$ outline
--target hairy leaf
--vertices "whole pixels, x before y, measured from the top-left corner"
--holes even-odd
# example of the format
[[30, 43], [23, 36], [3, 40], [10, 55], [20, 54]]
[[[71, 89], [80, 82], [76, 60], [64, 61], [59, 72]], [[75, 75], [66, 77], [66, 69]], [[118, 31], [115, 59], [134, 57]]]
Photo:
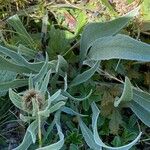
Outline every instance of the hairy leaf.
[[[93, 45], [93, 42], [98, 39], [100, 38], [114, 35], [120, 31], [123, 27], [127, 25], [127, 24], [132, 18], [138, 14], [138, 9], [135, 9], [125, 16], [108, 22], [102, 23], [92, 23], [87, 25], [84, 30], [82, 34], [81, 41], [80, 56], [81, 60], [84, 60], [87, 54], [87, 52], [91, 45]], [[108, 41], [107, 42], [108, 44]]]
[[21, 40], [25, 44], [29, 47], [33, 48], [34, 46], [34, 42], [30, 35], [28, 34], [21, 21], [18, 16], [19, 15], [16, 15], [12, 16], [8, 19], [7, 20], [8, 23], [15, 29], [19, 36]]
[[142, 91], [141, 91], [134, 89], [133, 92], [134, 92], [133, 95], [133, 99], [137, 104], [141, 106], [146, 110], [150, 112], [150, 94], [146, 92]]
[[76, 76], [71, 83], [70, 87], [71, 86], [75, 86], [85, 82], [91, 78], [94, 74], [98, 68], [99, 66], [99, 62], [96, 62], [94, 66], [88, 70], [84, 72], [83, 73]]
[[131, 83], [129, 79], [128, 78], [127, 76], [125, 79], [125, 80], [123, 92], [120, 98], [117, 98], [114, 102], [114, 106], [117, 107], [119, 107], [117, 106], [121, 103], [119, 102], [126, 101], [131, 101], [133, 98], [133, 92]]
[[[21, 144], [17, 147], [12, 150], [27, 150], [32, 143], [33, 138], [32, 140], [32, 138], [36, 136], [37, 132], [38, 123], [35, 121], [31, 123], [27, 129], [27, 130], [25, 134], [24, 138]], [[33, 135], [31, 137], [31, 133], [35, 135]]]
[[149, 118], [150, 114], [150, 111], [148, 111], [143, 107], [141, 106], [137, 103], [133, 101], [128, 104], [128, 105], [137, 116], [143, 123], [149, 127], [150, 127], [150, 116]]
[[3, 91], [8, 91], [10, 87], [11, 88], [17, 88], [25, 86], [28, 84], [28, 80], [24, 79], [16, 79], [11, 81], [5, 82], [0, 83], [0, 90], [2, 91], [5, 90]]
[[22, 106], [22, 100], [21, 96], [20, 96], [11, 89], [9, 89], [9, 97], [12, 102], [15, 106], [21, 110], [24, 110]]
[[79, 123], [81, 130], [83, 136], [87, 144], [91, 149], [96, 150], [102, 150], [102, 147], [95, 143], [94, 139], [93, 134], [81, 119], [80, 118]]
[[92, 89], [89, 94], [86, 96], [82, 98], [76, 98], [72, 96], [66, 91], [62, 92], [63, 95], [75, 101], [82, 101], [89, 98], [91, 96], [92, 92]]
[[134, 144], [135, 146], [135, 144], [140, 138], [142, 133], [139, 133], [139, 134], [135, 140], [128, 144], [120, 147], [111, 147], [104, 144], [100, 138], [98, 133], [97, 126], [97, 120], [100, 112], [99, 111], [99, 110], [94, 102], [92, 104], [93, 117], [92, 115], [92, 125], [94, 136], [94, 140], [98, 145], [103, 147], [109, 150], [129, 150]]
[[118, 59], [136, 60], [138, 61], [150, 61], [150, 45], [147, 44], [136, 40], [126, 35], [123, 35], [119, 34], [115, 36], [110, 36], [97, 39], [92, 45], [88, 54], [89, 58], [95, 60], [101, 60]]

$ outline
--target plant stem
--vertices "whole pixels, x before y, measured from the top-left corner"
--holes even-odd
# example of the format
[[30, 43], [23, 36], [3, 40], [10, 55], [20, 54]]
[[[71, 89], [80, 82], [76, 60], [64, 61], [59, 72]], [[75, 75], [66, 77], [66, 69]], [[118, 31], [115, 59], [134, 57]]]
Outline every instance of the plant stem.
[[38, 132], [39, 144], [39, 148], [42, 147], [42, 140], [41, 127], [41, 118], [39, 114], [38, 117]]

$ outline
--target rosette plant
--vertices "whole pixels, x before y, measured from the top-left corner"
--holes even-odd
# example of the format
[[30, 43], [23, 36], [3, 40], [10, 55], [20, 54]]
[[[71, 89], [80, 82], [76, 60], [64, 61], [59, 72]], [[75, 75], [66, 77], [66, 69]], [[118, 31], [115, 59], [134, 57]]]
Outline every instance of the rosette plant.
[[[9, 91], [9, 97], [14, 105], [21, 110], [20, 118], [29, 124], [22, 142], [15, 150], [23, 150], [28, 149], [31, 144], [36, 142], [36, 138], [38, 134], [39, 143], [38, 150], [54, 150], [63, 149], [64, 141], [64, 136], [60, 124], [61, 124], [60, 117], [61, 112], [76, 116], [76, 122], [78, 129], [80, 129], [86, 143], [90, 149], [97, 150], [105, 149], [114, 150], [129, 150], [140, 138], [142, 133], [139, 130], [139, 134], [131, 143], [117, 147], [113, 147], [103, 143], [99, 135], [98, 124], [98, 118], [100, 113], [99, 108], [103, 110], [99, 103], [100, 99], [100, 95], [98, 95], [98, 101], [93, 92], [99, 92], [100, 85], [104, 85], [111, 88], [117, 85], [117, 93], [111, 103], [111, 107], [107, 107], [107, 109], [113, 109], [112, 117], [116, 118], [121, 116], [119, 111], [123, 108], [130, 108], [141, 121], [146, 125], [150, 127], [150, 95], [147, 93], [133, 86], [127, 76], [124, 76], [126, 81], [122, 81], [101, 69], [101, 65], [103, 61], [108, 61], [113, 59], [138, 61], [144, 63], [150, 61], [150, 45], [134, 39], [127, 35], [121, 34], [121, 30], [126, 26], [133, 17], [137, 15], [138, 9], [136, 9], [124, 16], [108, 22], [102, 23], [90, 23], [85, 27], [81, 36], [80, 45], [80, 51], [76, 64], [69, 64], [60, 54], [57, 60], [48, 61], [48, 57], [46, 54], [46, 61], [39, 61], [29, 62], [30, 58], [34, 59], [35, 54], [35, 50], [32, 50], [33, 42], [16, 15], [9, 19], [9, 23], [13, 26], [17, 22], [20, 28], [16, 27], [15, 29], [26, 37], [29, 41], [25, 41], [27, 45], [30, 43], [30, 48], [26, 48], [22, 46], [18, 48], [19, 52], [14, 51], [7, 45], [10, 48], [6, 48], [0, 45], [0, 64], [1, 62], [0, 70], [12, 71], [25, 79], [14, 77], [11, 81], [3, 82], [0, 86], [3, 92]], [[55, 125], [60, 139], [58, 142], [42, 147], [42, 140], [53, 130]], [[91, 106], [92, 114], [92, 124], [87, 124], [85, 120], [88, 115], [81, 115], [80, 113], [84, 112], [82, 106], [87, 109], [87, 105]], [[96, 75], [99, 76], [101, 75], [106, 76], [118, 82], [103, 82], [99, 77], [97, 81]], [[54, 119], [50, 124], [48, 130], [45, 131], [43, 127], [51, 115], [54, 115]], [[29, 85], [26, 91], [19, 93], [15, 92], [14, 88], [18, 88], [27, 85]], [[59, 76], [63, 80], [59, 81]], [[69, 54], [73, 57], [77, 56]], [[78, 67], [74, 67], [77, 65], [78, 63]], [[91, 69], [87, 69], [88, 66]], [[57, 83], [60, 86], [56, 86]]]

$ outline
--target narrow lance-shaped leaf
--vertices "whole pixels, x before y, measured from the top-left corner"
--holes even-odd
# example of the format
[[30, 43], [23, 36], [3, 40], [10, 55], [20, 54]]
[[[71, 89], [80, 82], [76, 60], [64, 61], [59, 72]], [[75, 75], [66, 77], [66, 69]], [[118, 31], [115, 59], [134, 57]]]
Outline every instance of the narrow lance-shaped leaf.
[[49, 70], [46, 75], [44, 79], [40, 88], [40, 91], [45, 94], [47, 90], [48, 85], [51, 73], [51, 70]]
[[43, 79], [47, 72], [48, 68], [48, 56], [46, 52], [46, 59], [42, 67], [41, 68], [41, 69], [38, 74], [34, 76], [33, 81], [34, 82], [38, 82], [38, 81]]
[[28, 34], [21, 21], [18, 16], [19, 15], [13, 15], [15, 16], [11, 16], [7, 21], [16, 31], [18, 34], [21, 40], [22, 41], [28, 46], [32, 48], [34, 48], [34, 42], [30, 35]]
[[111, 147], [104, 144], [100, 138], [98, 133], [97, 126], [97, 120], [100, 112], [99, 111], [95, 103], [93, 101], [92, 106], [93, 115], [92, 118], [92, 125], [94, 136], [94, 140], [98, 145], [103, 147], [104, 148], [108, 149], [109, 150], [128, 150], [134, 145], [135, 145], [140, 138], [142, 133], [138, 133], [140, 134], [135, 138], [137, 139], [134, 140], [130, 143], [126, 145], [119, 147]]
[[150, 61], [150, 45], [136, 40], [126, 35], [123, 35], [119, 34], [115, 36], [113, 36], [105, 37], [97, 39], [92, 45], [89, 51], [88, 56], [90, 59], [97, 60], [101, 60], [118, 59], [132, 60], [141, 61]]
[[64, 143], [64, 136], [62, 132], [62, 130], [60, 124], [60, 111], [57, 111], [55, 115], [55, 122], [58, 133], [60, 140], [57, 142], [53, 144], [40, 148], [36, 149], [39, 150], [59, 150], [63, 147]]
[[119, 106], [117, 105], [119, 105], [121, 101], [131, 101], [133, 98], [133, 91], [131, 83], [128, 77], [125, 77], [125, 80], [123, 92], [120, 98], [116, 98], [114, 102], [114, 106], [117, 107]]
[[68, 107], [65, 107], [65, 106], [61, 108], [61, 111], [70, 115], [74, 116], [74, 115], [82, 117], [85, 117], [89, 115], [83, 115], [79, 113]]
[[138, 89], [134, 89], [133, 92], [133, 100], [139, 105], [143, 107], [143, 108], [149, 112], [150, 112], [150, 94], [146, 92], [137, 90]]
[[82, 98], [76, 98], [72, 96], [66, 91], [62, 92], [63, 95], [75, 101], [82, 101], [87, 99], [91, 96], [92, 92], [92, 88], [88, 95]]
[[19, 44], [18, 49], [19, 54], [20, 54], [28, 58], [29, 59], [34, 59], [37, 53], [37, 51], [35, 51], [31, 49], [30, 49], [25, 46], [21, 44]]
[[51, 114], [49, 113], [52, 113], [56, 111], [61, 108], [61, 107], [65, 105], [65, 102], [61, 101], [52, 106], [49, 107], [51, 108], [47, 108], [44, 110], [39, 112], [39, 115], [47, 117]]
[[91, 78], [94, 74], [98, 68], [99, 66], [99, 62], [97, 61], [93, 67], [86, 71], [81, 74], [77, 75], [77, 77], [75, 77], [71, 83], [70, 87], [71, 86], [75, 86], [85, 82]]
[[0, 83], [0, 90], [3, 91], [8, 91], [10, 87], [11, 88], [17, 88], [22, 87], [27, 85], [28, 83], [27, 79], [16, 79], [11, 81], [5, 82]]
[[120, 31], [123, 27], [127, 25], [127, 24], [132, 18], [138, 14], [138, 12], [139, 8], [136, 8], [136, 9], [132, 11], [126, 15], [124, 16], [111, 21], [103, 23], [92, 23], [87, 25], [84, 30], [82, 34], [81, 41], [80, 56], [81, 60], [84, 60], [87, 54], [87, 52], [89, 48], [93, 43], [96, 40], [100, 38], [114, 35]]
[[79, 121], [79, 125], [81, 129], [82, 134], [87, 144], [91, 149], [96, 150], [102, 150], [102, 147], [95, 143], [94, 139], [93, 134], [91, 131], [80, 118]]
[[21, 144], [17, 147], [12, 150], [27, 150], [32, 143], [33, 143], [33, 139], [32, 138], [31, 133], [35, 135], [32, 137], [35, 137], [37, 133], [37, 131], [38, 123], [35, 121], [31, 123], [27, 129], [26, 133], [25, 134], [24, 138]]
[[29, 126], [27, 130], [31, 135], [32, 139], [32, 142], [35, 143], [36, 141], [37, 130], [38, 120], [36, 120], [32, 122]]
[[20, 96], [11, 89], [9, 89], [9, 97], [12, 102], [15, 106], [21, 110], [24, 110], [22, 106], [22, 100], [21, 96]]
[[24, 66], [20, 66], [19, 64], [14, 63], [7, 59], [1, 56], [0, 57], [0, 62], [1, 66], [0, 64], [0, 70], [6, 70], [19, 73], [31, 73], [31, 70], [30, 70]]
[[[1, 52], [7, 56], [8, 56], [15, 62], [16, 62], [17, 65], [28, 68], [29, 71], [30, 69], [30, 73], [32, 71], [38, 72], [41, 68], [43, 66], [44, 62], [40, 62], [32, 63], [28, 62], [23, 56], [16, 52], [12, 50], [7, 48], [0, 45], [0, 52]], [[49, 66], [54, 65], [56, 65], [52, 63], [55, 61], [51, 61], [49, 64]]]
[[150, 127], [150, 111], [148, 111], [143, 107], [141, 106], [137, 103], [133, 101], [128, 104], [128, 105], [131, 109], [143, 123], [149, 127]]

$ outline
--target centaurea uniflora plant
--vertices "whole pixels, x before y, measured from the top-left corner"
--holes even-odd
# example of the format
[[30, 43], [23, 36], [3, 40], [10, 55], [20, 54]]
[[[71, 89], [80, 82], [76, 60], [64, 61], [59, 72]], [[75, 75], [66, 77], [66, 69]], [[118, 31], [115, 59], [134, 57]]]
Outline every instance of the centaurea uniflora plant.
[[[60, 114], [58, 110], [66, 103], [62, 100], [67, 98], [61, 96], [61, 91], [59, 90], [51, 96], [50, 97], [50, 93], [48, 90], [48, 86], [51, 73], [51, 70], [48, 70], [48, 57], [46, 57], [46, 59], [45, 63], [42, 68], [38, 74], [34, 76], [30, 73], [28, 90], [25, 91], [21, 93], [17, 93], [13, 90], [9, 88], [9, 96], [12, 102], [15, 106], [21, 110], [20, 118], [25, 122], [29, 123], [26, 133], [22, 142], [15, 150], [27, 149], [31, 144], [36, 142], [36, 137], [38, 133], [39, 147], [38, 149], [41, 149], [42, 145], [42, 130], [41, 130], [43, 125], [46, 121], [50, 114], [56, 111], [55, 116], [53, 121], [53, 125], [56, 125], [60, 139], [61, 140], [55, 144], [59, 147], [57, 148], [62, 147], [63, 143], [63, 137], [64, 137], [61, 130], [59, 122], [59, 116]], [[56, 146], [54, 144], [46, 146], [50, 149]]]

